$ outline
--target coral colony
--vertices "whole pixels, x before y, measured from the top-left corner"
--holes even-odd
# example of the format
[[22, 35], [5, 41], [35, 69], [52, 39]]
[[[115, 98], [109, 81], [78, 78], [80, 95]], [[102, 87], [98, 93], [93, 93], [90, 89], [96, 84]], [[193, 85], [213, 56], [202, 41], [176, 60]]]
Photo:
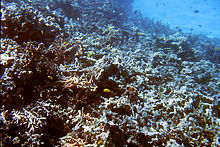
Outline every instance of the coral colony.
[[114, 146], [118, 147], [127, 146], [220, 146], [220, 132], [219, 125], [220, 121], [219, 96], [220, 86], [218, 58], [214, 43], [207, 38], [196, 35], [191, 35], [169, 29], [169, 27], [159, 22], [143, 18], [137, 13], [132, 13], [122, 9], [130, 4], [124, 3], [123, 8], [118, 0], [41, 0], [31, 0], [13, 1], [1, 0], [1, 78], [0, 121], [1, 127], [0, 140], [1, 146]]

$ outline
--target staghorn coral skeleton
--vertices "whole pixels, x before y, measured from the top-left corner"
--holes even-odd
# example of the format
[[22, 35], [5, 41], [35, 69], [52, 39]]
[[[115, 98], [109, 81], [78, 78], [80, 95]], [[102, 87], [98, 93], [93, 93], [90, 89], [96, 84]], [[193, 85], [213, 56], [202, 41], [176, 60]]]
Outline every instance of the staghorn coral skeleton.
[[[118, 5], [116, 0], [102, 0], [68, 1], [68, 9], [78, 13], [76, 18], [70, 18], [71, 15], [66, 16], [65, 1], [61, 0], [55, 1], [50, 0], [42, 1], [34, 0], [27, 5], [27, 1], [11, 2], [3, 0], [1, 7], [3, 25], [1, 33], [5, 33], [1, 38], [1, 64], [0, 90], [1, 98], [0, 121], [2, 133], [0, 137], [2, 146], [10, 145], [25, 146], [129, 146], [219, 146], [219, 95], [219, 66], [215, 63], [216, 55], [213, 47], [208, 40], [182, 33], [174, 32], [161, 24], [151, 21], [145, 24], [140, 17], [132, 18]], [[19, 33], [31, 28], [25, 25], [29, 24], [34, 27], [38, 25], [37, 33], [43, 40], [39, 41], [33, 36], [26, 40], [19, 35], [6, 35], [13, 31], [7, 30], [5, 22], [14, 21], [14, 14], [19, 22], [24, 22], [23, 26], [24, 30], [17, 28], [14, 32]], [[21, 21], [24, 16], [21, 11], [31, 17]], [[11, 12], [10, 7], [15, 7], [19, 12]], [[36, 23], [30, 19], [35, 18], [42, 23]], [[34, 29], [24, 33], [32, 35]], [[103, 92], [104, 88], [111, 92]], [[111, 29], [106, 31], [111, 24]], [[206, 48], [210, 51], [208, 55]]]

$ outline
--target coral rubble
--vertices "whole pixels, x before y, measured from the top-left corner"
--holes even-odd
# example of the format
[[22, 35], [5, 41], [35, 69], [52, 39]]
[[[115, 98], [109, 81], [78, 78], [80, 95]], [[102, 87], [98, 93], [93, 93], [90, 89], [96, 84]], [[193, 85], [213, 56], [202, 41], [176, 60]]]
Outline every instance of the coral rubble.
[[3, 0], [1, 4], [1, 79], [0, 92], [1, 96], [0, 119], [1, 128], [0, 139], [1, 146], [106, 146], [220, 146], [220, 133], [219, 125], [220, 121], [219, 98], [220, 86], [218, 57], [214, 43], [204, 36], [200, 37], [173, 31], [166, 26], [135, 14], [125, 11], [124, 6], [116, 0], [76, 0], [72, 1], [68, 0], [45, 1], [35, 0], [11, 1]]

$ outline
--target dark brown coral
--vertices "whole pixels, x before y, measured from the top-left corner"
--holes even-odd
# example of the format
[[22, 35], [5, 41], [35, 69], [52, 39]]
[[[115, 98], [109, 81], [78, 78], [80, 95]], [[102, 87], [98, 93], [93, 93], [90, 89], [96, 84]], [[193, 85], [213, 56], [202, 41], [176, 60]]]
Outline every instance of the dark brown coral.
[[14, 40], [19, 44], [22, 44], [29, 41], [35, 41], [39, 43], [43, 43], [47, 46], [51, 43], [60, 32], [60, 30], [59, 26], [55, 21], [55, 19], [50, 16], [46, 17], [48, 18], [43, 17], [41, 13], [30, 6], [21, 6], [21, 8], [15, 12], [16, 11], [11, 11], [7, 9], [2, 12], [1, 27], [1, 37], [6, 38], [4, 37], [10, 38]]

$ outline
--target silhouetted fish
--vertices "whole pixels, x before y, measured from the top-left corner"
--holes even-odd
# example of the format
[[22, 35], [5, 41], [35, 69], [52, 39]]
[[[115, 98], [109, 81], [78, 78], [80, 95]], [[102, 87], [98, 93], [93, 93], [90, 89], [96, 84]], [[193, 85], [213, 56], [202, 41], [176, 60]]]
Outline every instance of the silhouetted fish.
[[134, 14], [137, 14], [137, 10], [136, 11], [135, 9]]
[[199, 10], [194, 10], [194, 13], [199, 13]]

